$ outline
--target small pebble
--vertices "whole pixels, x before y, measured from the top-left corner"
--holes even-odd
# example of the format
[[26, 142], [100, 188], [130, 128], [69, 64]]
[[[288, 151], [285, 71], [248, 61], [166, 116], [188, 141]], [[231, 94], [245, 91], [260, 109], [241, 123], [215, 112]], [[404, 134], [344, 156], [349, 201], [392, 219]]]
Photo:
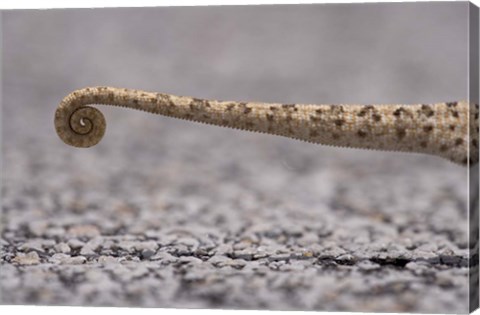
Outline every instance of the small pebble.
[[197, 239], [184, 237], [177, 240], [177, 244], [181, 244], [186, 246], [189, 247], [197, 248], [199, 246], [199, 242]]
[[37, 253], [38, 252], [33, 251], [25, 254], [23, 253], [19, 253], [14, 257], [12, 261], [20, 265], [32, 265], [39, 264], [40, 262], [40, 258]]
[[49, 260], [49, 262], [56, 264], [63, 265], [77, 265], [82, 264], [86, 262], [86, 258], [82, 256], [77, 256], [71, 257], [70, 255], [58, 253], [59, 254], [54, 254]]
[[118, 259], [112, 256], [105, 256], [103, 255], [98, 257], [97, 261], [102, 264], [110, 264], [117, 263], [118, 261]]
[[141, 242], [135, 243], [134, 248], [138, 251], [142, 251], [146, 250], [148, 251], [155, 252], [158, 248], [159, 246], [157, 242], [153, 241], [143, 241], [145, 242]]
[[148, 249], [143, 249], [141, 253], [142, 259], [148, 259], [152, 257], [155, 253], [155, 251]]
[[38, 239], [34, 239], [36, 240], [31, 240], [26, 243], [22, 244], [19, 248], [20, 250], [25, 251], [33, 251], [44, 252], [44, 240]]
[[191, 256], [181, 256], [178, 260], [179, 263], [186, 264], [201, 264], [203, 261], [201, 259]]
[[87, 256], [92, 256], [97, 255], [93, 247], [87, 244], [86, 245], [82, 247], [80, 251], [80, 255]]
[[249, 261], [252, 260], [257, 252], [254, 247], [249, 249], [237, 250], [235, 250], [232, 255], [232, 256], [236, 258], [247, 260]]
[[78, 249], [82, 248], [85, 244], [85, 243], [79, 240], [74, 238], [75, 239], [72, 239], [68, 240], [67, 245], [72, 249]]
[[67, 243], [62, 242], [60, 243], [59, 243], [54, 246], [54, 250], [58, 253], [70, 254], [69, 253], [71, 252], [71, 248], [70, 247]]
[[160, 261], [162, 264], [167, 265], [171, 263], [175, 262], [179, 259], [178, 258], [166, 252], [158, 252], [158, 253], [151, 257], [150, 258], [151, 261]]
[[227, 265], [237, 269], [241, 269], [247, 265], [247, 261], [246, 261], [242, 259], [233, 259], [229, 261], [225, 264]]
[[225, 256], [217, 255], [213, 256], [207, 261], [215, 267], [221, 268], [222, 267], [226, 266], [227, 263], [232, 260], [232, 259]]
[[66, 254], [58, 253], [59, 254], [54, 254], [53, 256], [49, 258], [49, 262], [56, 264], [61, 264], [65, 261], [71, 257], [71, 256]]

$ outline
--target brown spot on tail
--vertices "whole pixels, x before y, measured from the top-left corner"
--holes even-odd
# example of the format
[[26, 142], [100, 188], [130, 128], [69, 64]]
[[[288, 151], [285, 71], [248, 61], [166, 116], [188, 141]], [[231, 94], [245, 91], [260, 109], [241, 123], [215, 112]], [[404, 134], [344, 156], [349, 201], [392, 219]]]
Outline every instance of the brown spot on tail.
[[362, 138], [364, 138], [368, 135], [367, 134], [366, 132], [362, 130], [358, 130], [357, 135]]
[[420, 111], [419, 109], [419, 114], [421, 115], [425, 115], [427, 117], [432, 117], [434, 115], [434, 111], [431, 106], [427, 105], [422, 105]]
[[432, 125], [428, 125], [423, 127], [424, 132], [428, 133], [432, 131], [433, 130], [433, 126]]

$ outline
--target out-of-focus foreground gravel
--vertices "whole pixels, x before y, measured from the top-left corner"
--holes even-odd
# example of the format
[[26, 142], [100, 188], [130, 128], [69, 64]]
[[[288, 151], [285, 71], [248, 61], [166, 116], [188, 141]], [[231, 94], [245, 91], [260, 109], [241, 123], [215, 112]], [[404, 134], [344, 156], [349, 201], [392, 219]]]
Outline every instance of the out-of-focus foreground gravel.
[[106, 137], [93, 149], [75, 149], [60, 142], [53, 129], [53, 113], [60, 99], [74, 89], [96, 85], [112, 85], [208, 98], [309, 103], [430, 102], [466, 98], [466, 40], [465, 3], [425, 4], [143, 9], [3, 12], [2, 224], [0, 266], [2, 304], [44, 304], [271, 309], [466, 313], [468, 291], [467, 170], [439, 158], [420, 155], [328, 148], [272, 136], [223, 129], [118, 109], [102, 108], [108, 124]]

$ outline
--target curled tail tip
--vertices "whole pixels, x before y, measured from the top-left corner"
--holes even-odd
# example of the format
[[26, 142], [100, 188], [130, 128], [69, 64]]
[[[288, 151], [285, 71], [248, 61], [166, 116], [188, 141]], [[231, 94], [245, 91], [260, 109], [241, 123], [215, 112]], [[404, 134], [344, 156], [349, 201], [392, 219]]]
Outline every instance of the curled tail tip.
[[68, 106], [59, 106], [55, 113], [54, 123], [57, 134], [63, 142], [74, 147], [85, 148], [91, 147], [99, 143], [105, 134], [106, 126], [106, 122], [103, 114], [96, 108], [88, 106], [83, 106], [69, 110]]

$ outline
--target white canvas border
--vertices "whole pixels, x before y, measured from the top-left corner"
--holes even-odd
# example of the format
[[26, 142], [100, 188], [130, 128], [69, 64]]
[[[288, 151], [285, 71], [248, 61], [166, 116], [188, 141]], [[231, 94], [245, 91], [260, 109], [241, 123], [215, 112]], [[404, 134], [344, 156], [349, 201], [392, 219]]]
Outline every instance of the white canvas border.
[[[385, 0], [381, 1], [369, 0], [352, 0], [348, 1], [342, 0], [317, 1], [313, 0], [239, 0], [164, 0], [160, 1], [136, 0], [71, 0], [67, 1], [57, 0], [45, 0], [41, 1], [27, 0], [9, 0], [11, 1], [0, 2], [0, 10], [23, 9], [79, 8], [125, 7], [183, 6], [225, 5], [292, 4], [331, 3], [367, 3], [390, 2], [430, 2], [426, 1], [405, 0], [401, 1], [395, 0]], [[43, 306], [0, 306], [0, 314], [30, 314], [41, 315], [45, 314], [52, 315], [84, 315], [86, 311], [93, 315], [106, 315], [110, 314], [121, 315], [129, 315], [133, 314], [146, 315], [157, 315], [159, 311], [164, 315], [265, 315], [306, 315], [308, 312], [298, 311], [221, 310], [201, 309], [173, 309], [151, 308], [126, 308], [104, 307], [93, 307]], [[368, 313], [336, 312], [333, 314], [342, 315], [350, 315], [363, 314], [368, 315], [397, 314], [399, 313]], [[315, 312], [315, 314], [326, 315], [332, 314], [330, 312]], [[480, 0], [471, 0], [475, 5], [480, 6]], [[480, 314], [479, 309], [473, 314]], [[434, 0], [437, 1], [453, 1], [451, 0]]]

